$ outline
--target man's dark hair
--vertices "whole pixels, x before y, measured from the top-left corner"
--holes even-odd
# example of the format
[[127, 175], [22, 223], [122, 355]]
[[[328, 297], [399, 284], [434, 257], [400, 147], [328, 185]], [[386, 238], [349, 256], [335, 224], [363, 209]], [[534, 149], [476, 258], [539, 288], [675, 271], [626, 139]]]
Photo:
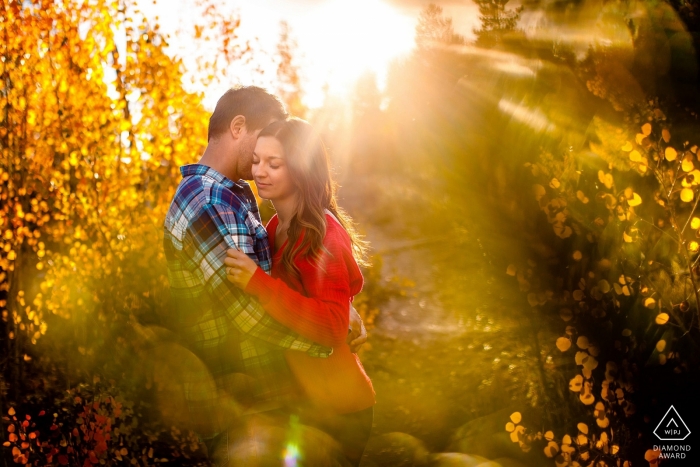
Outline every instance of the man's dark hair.
[[246, 121], [246, 128], [250, 131], [261, 129], [273, 118], [281, 120], [285, 119], [287, 115], [282, 102], [275, 96], [269, 93], [265, 89], [255, 86], [243, 86], [230, 89], [224, 93], [217, 103], [214, 111], [209, 120], [208, 135], [208, 142], [227, 132], [231, 122], [238, 114], [244, 116]]

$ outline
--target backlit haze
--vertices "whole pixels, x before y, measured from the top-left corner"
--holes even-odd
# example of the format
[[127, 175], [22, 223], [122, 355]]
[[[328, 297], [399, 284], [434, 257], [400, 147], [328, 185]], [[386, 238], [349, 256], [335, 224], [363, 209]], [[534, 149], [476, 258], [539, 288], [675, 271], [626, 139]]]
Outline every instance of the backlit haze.
[[[370, 72], [376, 74], [379, 87], [383, 88], [387, 65], [392, 60], [408, 54], [414, 45], [415, 27], [420, 10], [430, 2], [418, 0], [401, 1], [361, 0], [262, 0], [253, 2], [229, 1], [223, 7], [242, 20], [238, 32], [241, 41], [249, 41], [256, 55], [248, 68], [243, 67], [232, 74], [238, 82], [221, 83], [221, 88], [205, 90], [205, 105], [211, 109], [225, 88], [233, 84], [253, 84], [272, 87], [275, 79], [274, 54], [280, 35], [282, 21], [286, 21], [290, 29], [290, 37], [298, 44], [293, 57], [300, 71], [305, 104], [311, 108], [322, 106], [325, 93], [343, 98], [351, 89], [356, 79], [364, 73]], [[193, 0], [157, 0], [141, 4], [143, 10], [151, 19], [157, 16], [163, 32], [170, 35], [170, 43], [173, 51], [183, 58], [188, 66], [188, 57], [195, 57], [198, 51], [188, 50], [188, 37], [197, 19]], [[469, 1], [443, 4], [446, 15], [453, 16], [456, 31], [470, 38], [477, 21], [476, 6]], [[264, 73], [256, 72], [255, 67], [261, 68]]]

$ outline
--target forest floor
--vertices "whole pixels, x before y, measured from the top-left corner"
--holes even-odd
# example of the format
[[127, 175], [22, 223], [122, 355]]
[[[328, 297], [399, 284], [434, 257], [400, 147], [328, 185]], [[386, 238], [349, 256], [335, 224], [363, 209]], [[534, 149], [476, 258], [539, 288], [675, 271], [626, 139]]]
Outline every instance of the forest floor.
[[[513, 407], [517, 407], [512, 393], [499, 375], [514, 369], [509, 360], [517, 358], [507, 351], [509, 335], [516, 323], [501, 318], [494, 306], [499, 306], [495, 294], [498, 280], [481, 247], [481, 241], [475, 241], [461, 253], [471, 264], [464, 274], [447, 281], [439, 272], [451, 259], [449, 249], [440, 248], [440, 241], [410, 241], [388, 230], [369, 226], [365, 231], [374, 251], [382, 256], [382, 277], [415, 284], [392, 298], [383, 306], [369, 335], [369, 345], [361, 353], [362, 361], [373, 382], [377, 396], [373, 434], [368, 445], [363, 465], [418, 465], [432, 458], [429, 454], [455, 450], [454, 435], [460, 427], [471, 421], [491, 418], [490, 423], [500, 435], [507, 436], [504, 428]], [[487, 447], [481, 442], [465, 444], [479, 447], [478, 452], [466, 452], [492, 458], [518, 454], [519, 448], [513, 444], [502, 449], [487, 439]], [[450, 300], [456, 293], [460, 299]]]

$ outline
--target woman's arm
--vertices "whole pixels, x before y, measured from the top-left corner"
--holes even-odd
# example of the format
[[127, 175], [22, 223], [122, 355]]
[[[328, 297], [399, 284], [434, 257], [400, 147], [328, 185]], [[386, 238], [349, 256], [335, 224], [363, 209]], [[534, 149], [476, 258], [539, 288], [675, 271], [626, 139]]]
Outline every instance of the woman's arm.
[[245, 255], [232, 249], [227, 252], [226, 265], [233, 269], [228, 276], [229, 280], [257, 298], [265, 310], [274, 318], [294, 331], [323, 345], [336, 346], [345, 342], [348, 332], [349, 321], [350, 281], [342, 239], [328, 234], [323, 244], [331, 254], [322, 253], [323, 270], [315, 263], [307, 261], [300, 264], [302, 285], [309, 295], [305, 296], [288, 286], [283, 280], [270, 277]]

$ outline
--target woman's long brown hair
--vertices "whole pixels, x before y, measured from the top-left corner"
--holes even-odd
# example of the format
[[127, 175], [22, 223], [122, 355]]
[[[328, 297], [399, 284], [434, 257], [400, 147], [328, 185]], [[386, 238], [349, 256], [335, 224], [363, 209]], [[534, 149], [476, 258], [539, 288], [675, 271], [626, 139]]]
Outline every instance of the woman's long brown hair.
[[[336, 196], [336, 183], [332, 180], [328, 153], [320, 137], [309, 123], [296, 117], [272, 123], [261, 131], [258, 138], [268, 136], [276, 138], [282, 144], [285, 159], [292, 181], [298, 191], [298, 203], [288, 229], [288, 242], [282, 256], [282, 263], [287, 272], [298, 278], [300, 273], [293, 260], [297, 254], [307, 255], [316, 260], [324, 249], [323, 242], [326, 232], [326, 208], [334, 215], [351, 238], [353, 254], [358, 264], [367, 265], [367, 244], [357, 233], [350, 218], [344, 210], [337, 205]], [[297, 243], [303, 232], [302, 242]]]

